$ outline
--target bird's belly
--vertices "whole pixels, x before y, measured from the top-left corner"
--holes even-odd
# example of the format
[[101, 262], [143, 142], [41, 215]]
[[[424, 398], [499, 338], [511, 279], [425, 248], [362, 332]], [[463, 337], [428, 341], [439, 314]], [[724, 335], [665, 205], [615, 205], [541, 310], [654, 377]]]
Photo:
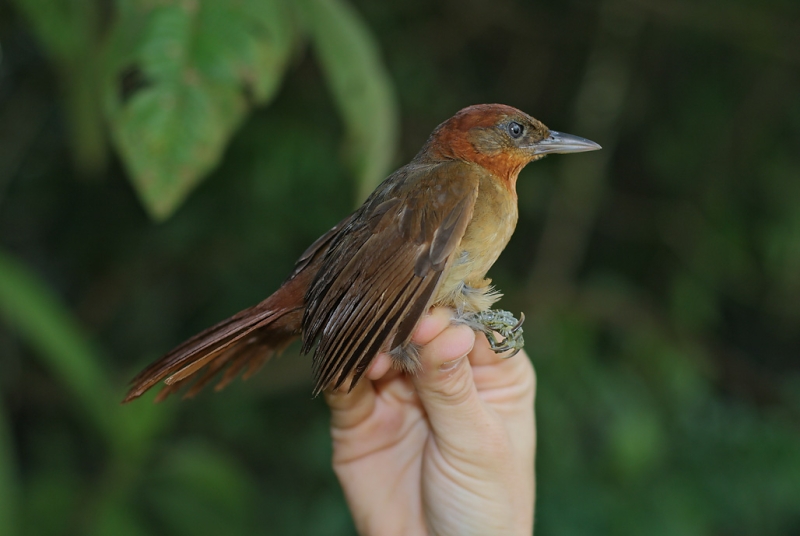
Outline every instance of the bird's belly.
[[486, 274], [506, 246], [515, 228], [518, 216], [516, 199], [502, 195], [496, 195], [482, 201], [479, 196], [472, 219], [444, 274], [433, 303], [468, 310], [484, 310], [489, 308], [493, 302], [500, 298], [500, 294], [491, 292], [490, 280], [485, 279]]

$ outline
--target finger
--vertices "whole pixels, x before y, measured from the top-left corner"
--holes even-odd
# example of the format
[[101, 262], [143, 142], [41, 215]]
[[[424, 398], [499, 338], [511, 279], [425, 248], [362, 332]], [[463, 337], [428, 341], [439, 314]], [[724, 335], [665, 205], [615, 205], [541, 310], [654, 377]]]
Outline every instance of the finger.
[[[411, 342], [420, 345], [428, 344], [427, 343], [449, 326], [453, 316], [452, 310], [446, 308], [439, 307], [433, 309], [423, 317], [416, 329]], [[392, 361], [390, 356], [384, 352], [375, 357], [364, 375], [371, 380], [376, 381], [384, 377], [392, 367]]]
[[479, 331], [476, 335], [476, 339], [474, 347], [469, 357], [470, 361], [473, 366], [481, 366], [494, 365], [514, 361], [513, 358], [504, 359], [502, 354], [495, 353], [491, 348], [485, 334]]
[[421, 320], [412, 337], [412, 342], [422, 346], [426, 345], [451, 325], [453, 317], [453, 310], [443, 307], [437, 307], [430, 310], [430, 312]]
[[[473, 351], [470, 356], [470, 361], [474, 366], [487, 365], [491, 365], [501, 363], [514, 363], [519, 360], [516, 359], [517, 355], [521, 355], [522, 350], [515, 355], [513, 349], [500, 353], [496, 353], [490, 346], [486, 335], [482, 332], [476, 332], [476, 343]], [[499, 333], [494, 336], [498, 337]]]
[[392, 361], [390, 356], [384, 352], [375, 357], [365, 373], [366, 378], [375, 381], [383, 377], [392, 368]]
[[[362, 381], [358, 382], [352, 391], [348, 394], [345, 388], [334, 391], [326, 391], [325, 398], [332, 411], [333, 426], [344, 423], [349, 424], [353, 419], [358, 420], [363, 413], [371, 411], [374, 406], [376, 394], [375, 385], [370, 381]], [[420, 322], [415, 331], [412, 340], [415, 344], [424, 345], [436, 337], [450, 325], [454, 313], [448, 308], [439, 307], [431, 310]], [[368, 380], [377, 381], [382, 379], [393, 380], [399, 373], [389, 372], [392, 364], [391, 357], [385, 353], [377, 355], [365, 373]], [[379, 385], [395, 382], [380, 381]], [[369, 389], [364, 388], [368, 385]]]
[[518, 354], [508, 357], [511, 351], [499, 354], [495, 353], [491, 348], [485, 334], [481, 333], [477, 333], [474, 347], [469, 356], [469, 360], [473, 367], [492, 366], [499, 366], [501, 369], [511, 371], [519, 371], [529, 366], [526, 362], [530, 360], [529, 359], [523, 348]]
[[525, 465], [532, 460], [535, 449], [534, 406], [536, 387], [536, 378], [532, 363], [524, 351], [510, 359], [502, 359], [493, 352], [485, 338], [479, 333], [473, 350], [469, 356], [475, 386], [482, 401], [505, 423], [515, 452], [521, 453], [520, 471], [527, 470]]
[[471, 436], [481, 431], [481, 424], [485, 419], [485, 410], [478, 395], [472, 376], [472, 371], [466, 356], [471, 351], [475, 341], [475, 333], [464, 325], [455, 325], [447, 328], [420, 350], [422, 372], [412, 379], [435, 434], [450, 441], [470, 441]]
[[524, 349], [512, 357], [504, 357], [505, 354], [496, 354], [491, 348], [486, 337], [483, 333], [477, 333], [475, 344], [469, 355], [469, 360], [473, 370], [474, 380], [479, 392], [518, 384], [523, 389], [532, 389], [535, 384], [532, 364]]
[[334, 390], [328, 390], [324, 392], [325, 400], [331, 411], [331, 427], [343, 429], [354, 427], [362, 422], [372, 414], [376, 400], [376, 394], [372, 382], [362, 379], [353, 388], [350, 392], [344, 387]]

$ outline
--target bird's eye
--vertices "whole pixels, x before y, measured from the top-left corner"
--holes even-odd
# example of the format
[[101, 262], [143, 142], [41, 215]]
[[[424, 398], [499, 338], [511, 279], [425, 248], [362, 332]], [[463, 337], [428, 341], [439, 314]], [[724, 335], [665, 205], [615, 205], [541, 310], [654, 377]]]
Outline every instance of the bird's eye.
[[512, 138], [519, 138], [522, 134], [524, 129], [519, 123], [515, 122], [511, 122], [508, 126], [508, 132]]

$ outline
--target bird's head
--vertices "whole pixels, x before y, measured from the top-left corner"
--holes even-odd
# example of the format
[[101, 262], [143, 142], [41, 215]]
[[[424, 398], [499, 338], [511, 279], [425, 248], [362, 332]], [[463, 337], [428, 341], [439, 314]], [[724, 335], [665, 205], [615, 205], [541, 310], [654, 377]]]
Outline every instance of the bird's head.
[[457, 159], [478, 164], [506, 182], [513, 189], [519, 172], [525, 165], [550, 153], [566, 153], [591, 151], [601, 149], [600, 145], [584, 138], [550, 130], [538, 120], [513, 107], [497, 104], [472, 105], [463, 109], [435, 129], [420, 154], [437, 159]]

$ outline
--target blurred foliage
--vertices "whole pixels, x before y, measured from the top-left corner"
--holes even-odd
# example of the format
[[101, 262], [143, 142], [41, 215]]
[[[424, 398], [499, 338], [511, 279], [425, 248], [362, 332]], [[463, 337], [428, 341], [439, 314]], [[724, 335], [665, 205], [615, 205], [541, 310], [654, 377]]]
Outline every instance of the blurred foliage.
[[[518, 184], [521, 217], [517, 232], [491, 274], [504, 293], [503, 308], [527, 312], [526, 341], [539, 375], [537, 535], [800, 535], [800, 115], [800, 5], [785, 1], [582, 0], [535, 4], [520, 1], [396, 3], [334, 0], [182, 1], [16, 0], [0, 10], [0, 534], [353, 534], [352, 523], [331, 469], [326, 407], [310, 395], [309, 361], [291, 349], [250, 381], [184, 403], [118, 405], [131, 374], [184, 338], [275, 290], [305, 247], [349, 211], [391, 165], [410, 159], [436, 124], [467, 104], [502, 101], [528, 111], [552, 127], [599, 141], [605, 150], [580, 156], [548, 158], [525, 169]], [[402, 126], [395, 123], [394, 91], [403, 109]]]
[[396, 141], [396, 109], [388, 76], [377, 57], [375, 42], [353, 9], [339, 0], [308, 0], [298, 3], [287, 0], [178, 0], [162, 3], [145, 0], [117, 0], [111, 7], [101, 0], [14, 0], [58, 70], [74, 125], [73, 139], [76, 164], [85, 171], [101, 172], [106, 160], [103, 125], [108, 122], [114, 142], [144, 206], [159, 221], [171, 215], [206, 174], [218, 164], [228, 142], [252, 106], [270, 103], [279, 87], [293, 52], [307, 37], [313, 41], [350, 134], [350, 150], [359, 182], [371, 190], [388, 172]]

